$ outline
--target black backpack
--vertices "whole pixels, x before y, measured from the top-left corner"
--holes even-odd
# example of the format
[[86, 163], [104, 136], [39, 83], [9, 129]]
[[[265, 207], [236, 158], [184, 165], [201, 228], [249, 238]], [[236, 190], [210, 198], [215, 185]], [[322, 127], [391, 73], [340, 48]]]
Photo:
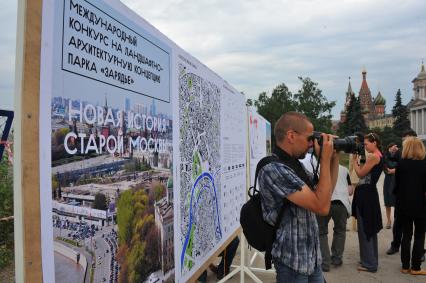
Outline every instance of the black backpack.
[[249, 245], [261, 252], [265, 252], [265, 269], [267, 270], [271, 268], [271, 264], [272, 258], [271, 253], [272, 249], [272, 245], [275, 239], [277, 229], [281, 221], [281, 220], [285, 206], [285, 203], [280, 212], [277, 220], [275, 226], [273, 226], [264, 221], [263, 216], [259, 191], [256, 187], [258, 175], [261, 168], [272, 162], [279, 162], [283, 163], [277, 156], [273, 155], [262, 158], [259, 162], [258, 162], [255, 173], [254, 185], [249, 188], [248, 194], [250, 198], [241, 208], [240, 217], [240, 223], [242, 227], [244, 235], [247, 240]]
[[248, 194], [250, 198], [242, 207], [240, 213], [240, 223], [242, 227], [244, 235], [247, 240], [249, 245], [262, 252], [265, 252], [265, 269], [267, 270], [271, 268], [272, 257], [271, 253], [273, 243], [276, 237], [276, 231], [280, 224], [286, 207], [287, 207], [290, 201], [287, 199], [282, 200], [284, 203], [281, 210], [278, 215], [275, 226], [273, 226], [263, 220], [263, 216], [259, 191], [256, 186], [259, 172], [266, 165], [273, 162], [278, 162], [284, 164], [293, 170], [309, 187], [313, 188], [314, 184], [312, 180], [310, 180], [303, 167], [298, 160], [291, 157], [285, 152], [277, 147], [274, 151], [274, 155], [264, 157], [258, 162], [255, 173], [254, 185], [249, 188]]

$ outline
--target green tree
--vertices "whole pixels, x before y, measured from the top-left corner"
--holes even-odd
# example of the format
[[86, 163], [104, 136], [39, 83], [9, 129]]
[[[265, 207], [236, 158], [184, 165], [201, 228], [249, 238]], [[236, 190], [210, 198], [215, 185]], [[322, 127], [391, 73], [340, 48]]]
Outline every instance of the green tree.
[[118, 237], [120, 245], [124, 244], [129, 243], [132, 236], [132, 220], [134, 216], [133, 195], [131, 190], [126, 190], [120, 194], [117, 206], [117, 223], [119, 228], [118, 231]]
[[387, 126], [384, 129], [376, 128], [371, 129], [371, 132], [377, 133], [380, 137], [380, 138], [382, 145], [382, 150], [385, 150], [388, 144], [393, 143], [400, 144], [401, 140], [402, 139], [397, 136], [396, 136], [392, 128]]
[[385, 147], [391, 143], [395, 143], [401, 146], [401, 140], [400, 136], [396, 135], [395, 132], [392, 127], [386, 126], [382, 131], [382, 133], [381, 138], [384, 149], [387, 148]]
[[316, 131], [331, 133], [331, 121], [332, 117], [331, 110], [336, 105], [335, 101], [329, 102], [326, 97], [322, 94], [322, 90], [318, 89], [318, 83], [314, 82], [308, 77], [307, 78], [299, 77], [299, 80], [302, 82], [302, 86], [294, 96], [296, 100], [296, 111], [303, 113], [310, 119], [313, 124]]
[[409, 130], [410, 128], [410, 122], [408, 118], [409, 111], [407, 107], [406, 106], [402, 104], [401, 93], [400, 89], [398, 89], [395, 99], [395, 104], [392, 110], [392, 114], [395, 118], [395, 120], [393, 126], [394, 133], [399, 137], [401, 137], [404, 131]]
[[[274, 129], [276, 121], [280, 118], [282, 114], [291, 111], [297, 111], [306, 115], [312, 122], [317, 131], [331, 132], [331, 111], [335, 104], [335, 101], [330, 102], [323, 96], [322, 91], [318, 88], [318, 84], [309, 78], [298, 77], [302, 84], [302, 86], [294, 96], [290, 91], [287, 86], [283, 83], [277, 86], [272, 92], [271, 96], [269, 97], [266, 92], [260, 93], [258, 98], [254, 104], [256, 106], [258, 113], [267, 119], [271, 124], [271, 129]], [[275, 145], [275, 138], [272, 130], [272, 144]]]
[[149, 194], [150, 202], [151, 204], [151, 198], [153, 203], [158, 201], [165, 196], [166, 190], [165, 186], [159, 182], [154, 181], [151, 186], [151, 189]]
[[106, 210], [107, 208], [107, 199], [105, 195], [106, 194], [100, 193], [96, 193], [94, 201], [92, 205], [92, 208], [102, 210]]
[[275, 145], [275, 140], [273, 131], [276, 122], [280, 117], [283, 113], [296, 110], [296, 104], [291, 93], [286, 85], [283, 83], [274, 88], [270, 97], [264, 92], [260, 93], [258, 98], [254, 103], [257, 109], [257, 112], [265, 118], [271, 123], [272, 134], [272, 144]]
[[12, 166], [8, 162], [5, 155], [0, 163], [0, 218], [14, 215], [13, 214], [13, 177]]
[[360, 132], [365, 133], [368, 131], [368, 127], [366, 125], [364, 117], [362, 113], [360, 101], [360, 100], [359, 96], [357, 99], [355, 96], [353, 100], [352, 98], [348, 107], [348, 114], [346, 120], [346, 131], [345, 135], [352, 135], [357, 132]]
[[0, 242], [0, 269], [8, 265], [12, 262], [14, 253], [14, 247], [13, 220], [7, 220], [8, 217], [13, 216], [13, 173], [12, 166], [8, 162], [6, 157], [4, 155], [3, 160], [0, 160], [0, 220]]
[[120, 282], [144, 282], [150, 273], [160, 269], [160, 238], [156, 227], [153, 206], [149, 204], [149, 197], [143, 188], [136, 190], [128, 190], [122, 193], [118, 201], [117, 210], [117, 221], [119, 229], [119, 249], [117, 254], [117, 258], [123, 268], [120, 270]]
[[337, 133], [340, 137], [342, 137], [347, 136], [352, 134], [351, 130], [348, 124], [349, 118], [353, 116], [354, 100], [356, 99], [355, 95], [351, 94], [351, 98], [350, 99], [349, 104], [346, 110], [346, 120], [343, 122], [339, 122], [339, 127]]

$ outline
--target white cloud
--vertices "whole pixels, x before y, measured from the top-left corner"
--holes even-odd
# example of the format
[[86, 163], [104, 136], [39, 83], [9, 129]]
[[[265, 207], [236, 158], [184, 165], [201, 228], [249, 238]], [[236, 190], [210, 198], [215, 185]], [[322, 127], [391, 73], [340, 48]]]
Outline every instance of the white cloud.
[[[333, 112], [337, 119], [343, 104], [349, 76], [351, 76], [353, 89], [358, 93], [361, 82], [361, 69], [365, 66], [368, 72], [367, 79], [373, 96], [380, 90], [388, 102], [387, 109], [392, 109], [394, 96], [398, 88], [402, 90], [404, 102], [408, 102], [412, 95], [412, 86], [411, 81], [419, 71], [421, 59], [426, 57], [426, 19], [423, 14], [426, 9], [426, 1], [422, 0], [274, 0], [235, 0], [231, 1], [219, 0], [122, 0], [130, 7], [176, 43], [204, 63], [238, 89], [245, 92], [248, 97], [255, 98], [261, 91], [271, 91], [276, 85], [285, 82], [293, 92], [300, 86], [297, 76], [309, 77], [317, 82], [329, 100], [337, 100], [337, 105]], [[4, 33], [0, 33], [0, 92], [13, 92], [13, 75], [15, 32], [15, 19], [16, 1], [5, 1], [0, 17]]]
[[126, 0], [127, 4], [183, 48], [199, 59], [229, 82], [253, 99], [262, 91], [270, 91], [278, 84], [284, 82], [294, 91], [300, 86], [297, 76], [309, 77], [317, 82], [329, 100], [337, 100], [337, 105], [333, 111], [336, 119], [343, 104], [349, 76], [351, 76], [353, 89], [358, 93], [361, 82], [361, 69], [365, 66], [368, 72], [367, 78], [373, 97], [380, 91], [388, 101], [387, 110], [392, 108], [395, 94], [398, 88], [402, 90], [405, 103], [412, 97], [411, 80], [419, 71], [421, 58], [426, 57], [426, 20], [424, 16], [426, 2], [421, 0], [371, 1], [348, 0], [344, 1], [338, 0], [269, 1], [265, 0], [251, 1], [165, 1], [157, 0], [154, 9], [144, 9], [151, 2]]

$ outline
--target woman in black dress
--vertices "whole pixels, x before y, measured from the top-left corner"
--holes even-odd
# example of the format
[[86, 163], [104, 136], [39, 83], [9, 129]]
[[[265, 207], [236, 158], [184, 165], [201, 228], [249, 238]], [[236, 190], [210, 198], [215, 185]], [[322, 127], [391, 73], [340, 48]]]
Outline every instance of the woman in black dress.
[[357, 220], [360, 255], [360, 264], [357, 269], [361, 271], [376, 272], [378, 268], [378, 245], [377, 234], [383, 227], [378, 191], [376, 185], [379, 178], [383, 170], [383, 157], [380, 149], [381, 145], [380, 140], [378, 135], [374, 133], [370, 133], [364, 137], [364, 142], [365, 150], [370, 153], [367, 157], [365, 164], [361, 166], [358, 162], [358, 158], [353, 158], [353, 168], [360, 179], [356, 188], [352, 204], [352, 214]]
[[[416, 137], [409, 137], [404, 140], [401, 159], [396, 167], [395, 180], [396, 209], [398, 220], [402, 229], [401, 257], [402, 267], [401, 273], [410, 273], [413, 275], [426, 275], [426, 270], [420, 269], [425, 237], [426, 207], [426, 154], [425, 147], [422, 141]], [[413, 235], [413, 223], [414, 225], [414, 241], [412, 254], [410, 255], [411, 243], [411, 239]], [[410, 258], [411, 256], [411, 270], [410, 267]]]

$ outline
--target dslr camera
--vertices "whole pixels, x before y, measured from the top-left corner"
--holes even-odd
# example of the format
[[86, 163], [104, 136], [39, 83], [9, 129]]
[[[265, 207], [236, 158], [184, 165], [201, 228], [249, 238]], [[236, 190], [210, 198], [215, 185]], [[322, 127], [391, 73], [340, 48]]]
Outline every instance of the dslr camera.
[[[337, 138], [333, 140], [334, 149], [338, 152], [342, 151], [346, 153], [355, 154], [357, 154], [361, 156], [365, 156], [364, 143], [364, 138], [363, 134], [359, 133], [357, 133], [354, 135], [341, 138]], [[317, 140], [319, 145], [322, 146], [322, 139], [321, 132], [314, 131], [313, 134], [313, 139]]]

